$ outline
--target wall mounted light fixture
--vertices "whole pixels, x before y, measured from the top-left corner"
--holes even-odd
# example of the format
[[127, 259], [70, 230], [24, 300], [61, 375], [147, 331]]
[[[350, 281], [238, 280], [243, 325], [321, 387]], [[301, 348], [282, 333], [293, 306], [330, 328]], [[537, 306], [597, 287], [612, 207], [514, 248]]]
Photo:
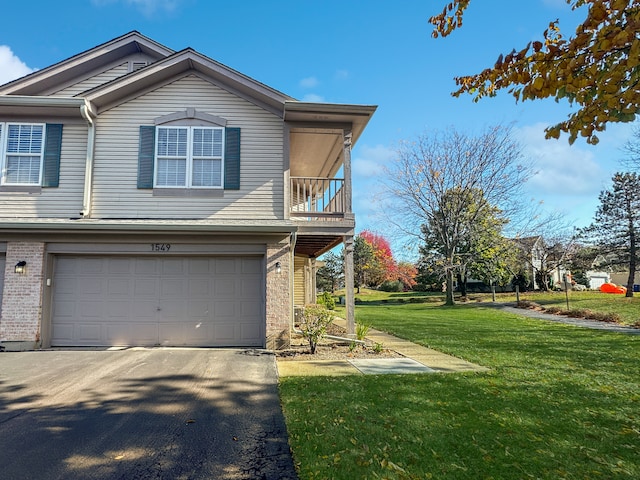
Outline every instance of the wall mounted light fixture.
[[20, 261], [15, 265], [14, 270], [14, 272], [17, 274], [21, 274], [21, 275], [26, 273], [26, 265], [27, 265], [26, 261]]
[[275, 272], [278, 274], [280, 274], [282, 269], [281, 268], [281, 262], [276, 262], [275, 267]]

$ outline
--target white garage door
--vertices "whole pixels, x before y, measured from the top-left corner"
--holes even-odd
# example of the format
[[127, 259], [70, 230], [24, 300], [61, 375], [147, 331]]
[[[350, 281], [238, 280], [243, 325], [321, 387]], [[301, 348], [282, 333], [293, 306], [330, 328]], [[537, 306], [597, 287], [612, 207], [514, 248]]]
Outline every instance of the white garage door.
[[261, 257], [147, 257], [59, 256], [56, 261], [53, 283], [52, 346], [105, 346], [128, 345], [151, 346], [155, 345], [182, 346], [264, 346], [266, 326], [263, 301], [263, 270]]

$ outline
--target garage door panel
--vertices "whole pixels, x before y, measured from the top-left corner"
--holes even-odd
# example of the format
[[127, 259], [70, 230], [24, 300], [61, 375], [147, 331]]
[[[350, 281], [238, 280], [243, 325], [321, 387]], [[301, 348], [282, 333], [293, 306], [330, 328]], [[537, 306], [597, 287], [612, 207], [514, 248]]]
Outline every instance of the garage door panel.
[[165, 278], [161, 280], [160, 287], [160, 292], [163, 299], [168, 298], [183, 298], [185, 294], [188, 289], [188, 284], [184, 278]]
[[237, 337], [235, 330], [236, 330], [236, 324], [232, 323], [219, 323], [214, 326], [214, 338], [217, 343], [221, 342], [225, 344], [233, 340]]
[[132, 283], [129, 277], [124, 277], [120, 276], [113, 278], [109, 278], [107, 282], [107, 292], [110, 300], [120, 300], [124, 298], [128, 298], [131, 296], [132, 288]]
[[262, 273], [262, 263], [254, 259], [240, 259], [242, 272], [244, 274], [253, 274], [261, 277]]
[[53, 298], [52, 345], [134, 345], [263, 346], [265, 338], [265, 320], [263, 299], [263, 260], [259, 257], [248, 258], [238, 257], [129, 257], [61, 256], [56, 261]]
[[260, 315], [261, 311], [261, 306], [262, 306], [261, 302], [256, 301], [254, 302], [243, 302], [240, 306], [240, 315], [245, 318], [252, 318], [258, 315]]
[[90, 318], [99, 319], [104, 317], [108, 312], [105, 303], [100, 301], [94, 301], [85, 300], [77, 302], [76, 307], [75, 316], [82, 318]]
[[215, 275], [222, 275], [235, 274], [237, 266], [237, 260], [234, 258], [224, 258], [216, 261], [214, 268]]
[[131, 259], [127, 257], [121, 258], [110, 258], [107, 264], [108, 271], [110, 275], [117, 275], [119, 274], [124, 277], [130, 275], [132, 267], [132, 263]]
[[58, 322], [53, 325], [52, 337], [57, 339], [57, 345], [66, 346], [74, 345], [73, 333], [74, 327], [74, 323]]
[[247, 277], [240, 280], [240, 286], [239, 290], [243, 298], [250, 298], [260, 291], [259, 287], [261, 284], [261, 279], [257, 277]]
[[261, 330], [255, 325], [252, 321], [251, 323], [240, 323], [241, 334], [242, 338], [249, 342], [255, 341], [259, 340], [262, 334]]
[[207, 277], [213, 273], [214, 273], [214, 261], [207, 259], [191, 259], [188, 263], [188, 272], [190, 276], [200, 276]]
[[82, 276], [83, 280], [78, 283], [76, 291], [82, 295], [94, 295], [99, 294], [105, 290], [106, 286], [106, 279], [98, 277], [90, 276]]
[[76, 324], [74, 331], [74, 339], [84, 344], [91, 345], [99, 345], [103, 337], [102, 332], [102, 327], [100, 324], [88, 323], [81, 324]]
[[[155, 300], [158, 296], [159, 289], [158, 284], [158, 279], [156, 278], [135, 277], [134, 282], [134, 288], [133, 290], [136, 297], [145, 296], [152, 296]], [[145, 275], [143, 274], [136, 274], [139, 275]]]
[[158, 263], [156, 259], [152, 258], [136, 258], [134, 259], [128, 259], [133, 263], [134, 273], [136, 275], [156, 275], [159, 273], [158, 268]]
[[213, 311], [213, 307], [209, 301], [189, 301], [187, 304], [187, 317], [195, 319], [208, 319], [211, 311]]

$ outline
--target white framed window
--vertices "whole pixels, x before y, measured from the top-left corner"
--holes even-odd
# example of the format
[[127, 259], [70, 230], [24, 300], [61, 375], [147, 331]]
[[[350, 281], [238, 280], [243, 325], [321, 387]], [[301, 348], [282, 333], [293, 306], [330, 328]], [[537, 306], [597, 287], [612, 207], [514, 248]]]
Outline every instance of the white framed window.
[[224, 128], [218, 127], [186, 126], [156, 126], [155, 172], [154, 186], [161, 188], [223, 188], [224, 157]]
[[2, 185], [30, 186], [42, 184], [43, 158], [45, 139], [45, 124], [15, 123], [0, 123], [0, 150], [2, 154]]

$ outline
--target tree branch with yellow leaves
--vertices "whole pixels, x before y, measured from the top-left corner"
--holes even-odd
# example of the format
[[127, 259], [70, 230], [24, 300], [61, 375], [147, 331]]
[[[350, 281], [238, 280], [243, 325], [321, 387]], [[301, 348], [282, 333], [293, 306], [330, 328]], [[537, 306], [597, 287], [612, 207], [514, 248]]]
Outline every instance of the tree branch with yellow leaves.
[[[608, 123], [634, 121], [640, 108], [640, 0], [565, 0], [574, 10], [584, 6], [588, 7], [586, 19], [576, 28], [575, 35], [565, 38], [560, 31], [558, 20], [552, 21], [544, 32], [540, 41], [531, 42], [521, 50], [499, 56], [494, 66], [474, 75], [456, 77], [457, 90], [451, 94], [458, 97], [464, 93], [472, 94], [475, 101], [496, 95], [498, 91], [506, 89], [517, 101], [552, 98], [558, 101], [564, 99], [579, 108], [565, 120], [546, 129], [546, 138], [559, 138], [561, 132], [567, 133], [571, 144], [581, 135], [590, 144], [598, 143], [597, 132], [603, 131]], [[428, 21], [434, 26], [433, 37], [447, 36], [462, 25], [462, 18], [471, 0], [454, 0], [438, 15], [431, 17]]]

